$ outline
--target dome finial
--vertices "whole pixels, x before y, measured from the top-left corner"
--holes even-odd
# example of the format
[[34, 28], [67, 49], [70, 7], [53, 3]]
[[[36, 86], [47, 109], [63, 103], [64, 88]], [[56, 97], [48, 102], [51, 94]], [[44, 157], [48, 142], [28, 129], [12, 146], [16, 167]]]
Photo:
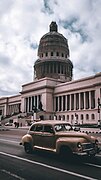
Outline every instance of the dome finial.
[[54, 31], [57, 32], [58, 31], [58, 27], [56, 23], [57, 22], [52, 21], [50, 25], [50, 32]]

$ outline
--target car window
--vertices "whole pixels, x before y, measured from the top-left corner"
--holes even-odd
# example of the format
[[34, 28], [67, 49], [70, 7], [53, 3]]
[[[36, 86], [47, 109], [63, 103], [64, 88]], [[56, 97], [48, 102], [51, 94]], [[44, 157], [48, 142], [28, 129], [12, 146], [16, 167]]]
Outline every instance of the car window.
[[72, 126], [68, 124], [66, 125], [65, 126], [66, 131], [67, 130], [71, 130], [72, 128]]
[[34, 131], [35, 129], [35, 125], [33, 125], [32, 127], [31, 125], [30, 131]]
[[57, 131], [61, 131], [63, 127], [61, 126], [63, 125], [55, 125], [55, 130]]
[[55, 125], [55, 131], [58, 131], [56, 132], [61, 131], [67, 131], [71, 130], [71, 125], [69, 124], [59, 124]]
[[48, 125], [45, 125], [44, 128], [44, 132], [53, 133], [54, 132], [52, 126]]
[[43, 128], [43, 126], [41, 125], [36, 125], [35, 128], [35, 132], [42, 132]]

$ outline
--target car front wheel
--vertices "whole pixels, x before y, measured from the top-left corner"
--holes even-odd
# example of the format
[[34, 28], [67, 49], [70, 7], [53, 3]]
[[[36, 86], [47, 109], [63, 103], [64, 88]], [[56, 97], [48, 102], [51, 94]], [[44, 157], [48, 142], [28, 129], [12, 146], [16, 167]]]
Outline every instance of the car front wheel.
[[60, 156], [61, 158], [72, 157], [72, 155], [73, 155], [71, 150], [69, 150], [71, 149], [65, 146], [63, 146], [62, 148], [61, 146], [60, 152]]
[[32, 153], [32, 149], [31, 144], [27, 143], [24, 144], [24, 149], [26, 153]]

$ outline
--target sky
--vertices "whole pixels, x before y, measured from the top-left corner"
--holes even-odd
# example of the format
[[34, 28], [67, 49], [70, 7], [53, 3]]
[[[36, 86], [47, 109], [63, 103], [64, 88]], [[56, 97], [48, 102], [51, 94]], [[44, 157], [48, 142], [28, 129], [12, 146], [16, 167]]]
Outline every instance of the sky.
[[49, 26], [52, 21], [56, 21], [58, 25], [58, 32], [64, 35], [68, 40], [69, 47], [70, 51], [70, 59], [74, 65], [73, 74], [73, 80], [79, 79], [90, 76], [94, 75], [99, 72], [101, 72], [101, 0], [0, 0], [0, 97], [7, 96], [15, 95], [19, 93], [22, 89], [22, 85], [32, 82], [34, 77], [34, 71], [33, 67], [35, 62], [38, 58], [37, 53], [39, 42], [41, 37], [49, 31]]

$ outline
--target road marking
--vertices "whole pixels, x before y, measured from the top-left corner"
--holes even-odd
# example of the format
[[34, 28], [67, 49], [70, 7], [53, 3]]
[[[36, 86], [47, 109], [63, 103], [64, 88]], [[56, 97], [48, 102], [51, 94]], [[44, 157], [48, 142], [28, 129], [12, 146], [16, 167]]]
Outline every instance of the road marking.
[[11, 172], [4, 169], [0, 170], [4, 173], [5, 173], [11, 176], [20, 180], [25, 180], [25, 179], [15, 174], [11, 173]]
[[84, 163], [87, 165], [93, 166], [99, 168], [101, 168], [101, 166], [99, 165], [88, 163]]
[[73, 171], [69, 171], [55, 167], [41, 163], [35, 161], [29, 160], [24, 158], [9, 154], [2, 152], [0, 152], [0, 154], [10, 157], [14, 157], [13, 158], [28, 162], [28, 163], [32, 163], [38, 165], [48, 168], [54, 170], [64, 173], [79, 177], [90, 180], [97, 180], [97, 179], [87, 176], [72, 172]]
[[9, 140], [3, 139], [0, 138], [0, 141], [4, 141], [14, 143], [18, 143], [16, 144], [20, 143], [16, 141], [11, 140], [13, 141]]

